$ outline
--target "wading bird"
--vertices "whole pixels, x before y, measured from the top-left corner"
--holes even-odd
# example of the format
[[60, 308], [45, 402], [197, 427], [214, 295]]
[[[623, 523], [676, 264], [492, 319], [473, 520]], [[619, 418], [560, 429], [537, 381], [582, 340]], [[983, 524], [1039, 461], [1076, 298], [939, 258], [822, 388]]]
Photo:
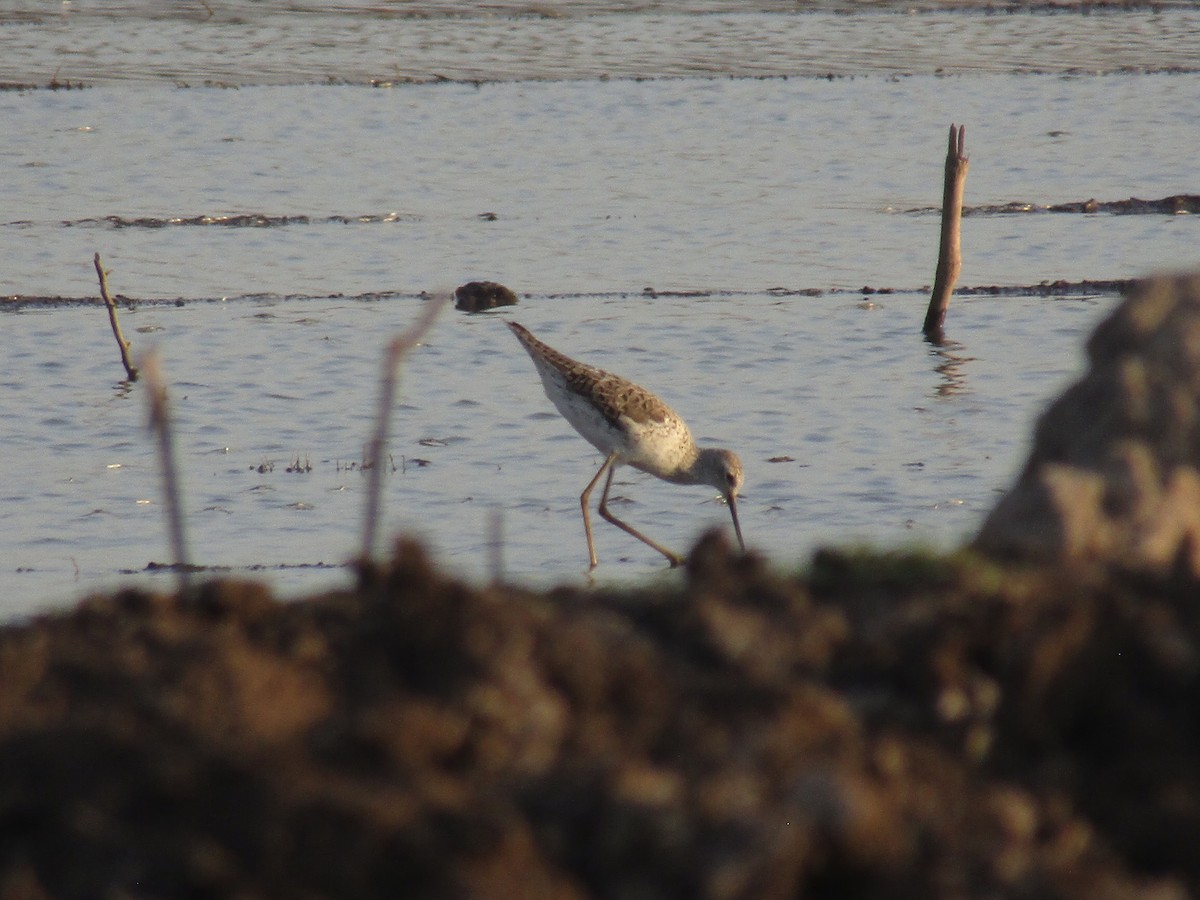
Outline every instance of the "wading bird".
[[615, 516], [606, 507], [615, 468], [623, 463], [675, 484], [705, 484], [718, 490], [727, 502], [740, 546], [745, 551], [735, 500], [743, 482], [743, 470], [738, 456], [729, 450], [697, 447], [685, 422], [653, 393], [625, 379], [570, 358], [540, 341], [521, 325], [511, 321], [506, 323], [532, 358], [549, 399], [574, 428], [606, 457], [580, 497], [591, 568], [598, 566], [589, 514], [589, 498], [597, 482], [608, 472], [598, 509], [604, 519], [663, 554], [674, 568], [684, 560]]

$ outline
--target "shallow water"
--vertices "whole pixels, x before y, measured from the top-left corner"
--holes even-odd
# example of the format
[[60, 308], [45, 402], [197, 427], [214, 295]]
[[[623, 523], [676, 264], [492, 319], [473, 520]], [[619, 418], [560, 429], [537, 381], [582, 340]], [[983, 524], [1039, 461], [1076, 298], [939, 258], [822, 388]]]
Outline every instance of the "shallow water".
[[[527, 357], [498, 319], [511, 314], [555, 346], [657, 388], [692, 424], [698, 440], [737, 448], [748, 471], [741, 518], [748, 541], [787, 566], [824, 541], [865, 539], [947, 545], [973, 529], [1022, 455], [1030, 415], [1078, 365], [1078, 340], [1111, 301], [1014, 299], [962, 301], [952, 312], [963, 345], [936, 352], [915, 333], [924, 301], [920, 296], [807, 298], [748, 295], [717, 299], [642, 297], [538, 301], [505, 313], [469, 316], [448, 311], [405, 368], [391, 451], [396, 468], [385, 476], [385, 531], [420, 534], [454, 570], [479, 578], [490, 574], [489, 528], [500, 515], [505, 575], [538, 583], [582, 577], [587, 560], [576, 497], [601, 460], [554, 412]], [[415, 316], [419, 302], [309, 301], [144, 307], [122, 317], [131, 340], [159, 348], [170, 380], [190, 545], [196, 562], [234, 566], [340, 564], [359, 547], [366, 479], [357, 469], [372, 423], [381, 344]], [[130, 580], [124, 572], [169, 559], [153, 444], [145, 434], [142, 389], [118, 386], [103, 313], [96, 309], [30, 310], [5, 318], [15, 366], [2, 387], [13, 411], [0, 446], [14, 477], [0, 507], [0, 555], [16, 564], [0, 574], [3, 595], [27, 603]], [[615, 487], [620, 514], [681, 551], [707, 526], [728, 526], [728, 514], [706, 488], [678, 488], [623, 469]], [[661, 572], [654, 552], [598, 521], [601, 580]], [[284, 589], [346, 581], [340, 570], [289, 568], [265, 574]], [[303, 474], [285, 471], [296, 458], [313, 467]]]
[[[0, 113], [14, 130], [1, 155], [13, 177], [1, 183], [0, 293], [95, 295], [91, 256], [98, 249], [115, 272], [113, 289], [133, 297], [222, 297], [261, 292], [315, 295], [393, 290], [411, 293], [485, 277], [536, 293], [698, 289], [855, 288], [867, 285], [918, 289], [931, 280], [939, 217], [902, 211], [939, 204], [946, 129], [951, 121], [966, 122], [971, 167], [966, 200], [971, 205], [1163, 196], [1192, 190], [1193, 122], [1200, 121], [1200, 76], [1134, 76], [1056, 79], [996, 75], [968, 79], [580, 82], [421, 86], [392, 91], [304, 86], [236, 91], [146, 88], [133, 92], [111, 88], [79, 92], [0, 94]], [[967, 218], [962, 284], [1026, 284], [1048, 279], [1114, 278], [1200, 261], [1195, 217], [1042, 214]], [[186, 217], [240, 213], [376, 220], [254, 228], [220, 226], [112, 227], [103, 217]]]
[[[121, 315], [135, 351], [161, 350], [175, 406], [191, 554], [201, 564], [278, 567], [260, 574], [288, 593], [349, 579], [339, 565], [358, 549], [365, 480], [356, 468], [370, 431], [382, 345], [419, 312], [418, 294], [475, 279], [501, 280], [524, 296], [512, 315], [559, 349], [645, 383], [677, 407], [701, 439], [736, 448], [748, 468], [742, 520], [748, 541], [788, 566], [830, 540], [952, 544], [969, 536], [1021, 463], [1034, 416], [1082, 366], [1081, 341], [1117, 298], [956, 298], [947, 325], [954, 347], [935, 351], [917, 335], [933, 270], [938, 216], [908, 211], [938, 204], [947, 126], [967, 122], [968, 205], [1194, 194], [1194, 121], [1200, 121], [1200, 75], [1114, 72], [1122, 65], [1160, 70], [1174, 66], [1194, 9], [1095, 16], [898, 15], [719, 11], [682, 4], [660, 13], [573, 6], [565, 17], [432, 15], [411, 20], [322, 5], [267, 17], [258, 4], [221, 7], [215, 23], [154, 13], [158, 5], [74, 3], [64, 19], [0, 19], [0, 80], [89, 79], [92, 90], [2, 92], [0, 295], [95, 297], [92, 253], [102, 253], [113, 292], [137, 299], [183, 297], [184, 305], [141, 305]], [[12, 616], [132, 579], [168, 586], [167, 575], [128, 574], [169, 558], [152, 440], [144, 432], [143, 386], [126, 387], [102, 309], [8, 305], [4, 319], [9, 364], [0, 378], [6, 475], [0, 494], [0, 616]], [[386, 531], [421, 534], [452, 569], [478, 579], [490, 574], [490, 528], [501, 523], [504, 574], [536, 583], [582, 578], [586, 556], [577, 498], [600, 459], [553, 411], [527, 358], [495, 315], [446, 314], [405, 370], [386, 490]], [[1028, 215], [967, 217], [963, 285], [1122, 278], [1200, 263], [1195, 216]], [[677, 550], [729, 515], [708, 493], [623, 472], [621, 515]], [[365, 80], [372, 47], [404, 35], [462, 79], [481, 61], [502, 82], [409, 84], [386, 89], [300, 82]], [[654, 552], [597, 521], [602, 581], [661, 572]], [[645, 54], [641, 38], [562, 47], [592, 30], [684, 28], [709, 36], [682, 51]], [[687, 59], [720, 73], [791, 74], [799, 59], [866, 77], [737, 79], [688, 76]], [[231, 80], [253, 89], [173, 88], [168, 64], [186, 81]], [[655, 80], [599, 79], [616, 56], [630, 73], [647, 66]], [[517, 71], [503, 68], [538, 34], [545, 46]], [[267, 216], [265, 227], [215, 224], [228, 216]], [[954, 76], [928, 74], [936, 47]], [[653, 296], [646, 289], [709, 292], [703, 297]], [[776, 295], [772, 288], [820, 290], [823, 296]], [[864, 284], [901, 292], [860, 298]], [[1110, 74], [1032, 75], [1066, 68]], [[252, 53], [230, 54], [234, 32]], [[298, 456], [312, 471], [285, 471]]]

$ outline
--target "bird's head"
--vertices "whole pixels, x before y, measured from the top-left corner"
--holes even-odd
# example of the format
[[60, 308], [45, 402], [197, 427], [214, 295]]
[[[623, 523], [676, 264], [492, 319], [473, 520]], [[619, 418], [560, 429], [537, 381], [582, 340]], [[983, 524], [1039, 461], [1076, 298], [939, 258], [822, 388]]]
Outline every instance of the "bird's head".
[[734, 526], [742, 551], [746, 551], [738, 517], [736, 499], [744, 482], [743, 468], [738, 456], [731, 451], [722, 449], [709, 449], [701, 451], [701, 470], [703, 482], [720, 491], [729, 506]]

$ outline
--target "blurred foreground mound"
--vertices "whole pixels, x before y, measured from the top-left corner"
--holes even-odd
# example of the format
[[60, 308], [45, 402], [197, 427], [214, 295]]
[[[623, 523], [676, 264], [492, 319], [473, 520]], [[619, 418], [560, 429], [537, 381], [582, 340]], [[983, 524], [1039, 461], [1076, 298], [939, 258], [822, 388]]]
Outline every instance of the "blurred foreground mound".
[[1002, 570], [978, 558], [820, 553], [806, 577], [781, 577], [712, 536], [696, 549], [682, 588], [619, 594], [471, 589], [438, 575], [417, 545], [401, 543], [392, 566], [366, 575], [361, 591], [280, 604], [249, 583], [212, 582], [189, 601], [132, 592], [87, 601], [75, 611], [0, 631], [0, 895], [7, 897], [318, 897], [555, 898], [996, 897], [1181, 898], [1200, 890], [1199, 621], [1191, 588]]
[[976, 545], [989, 552], [1064, 563], [1097, 562], [1117, 568], [1162, 574], [1174, 571], [1200, 581], [1200, 275], [1150, 279], [1136, 285], [1132, 293], [1096, 331], [1088, 343], [1089, 371], [1044, 413], [1037, 425], [1032, 454], [1016, 486], [1002, 499], [982, 529]]

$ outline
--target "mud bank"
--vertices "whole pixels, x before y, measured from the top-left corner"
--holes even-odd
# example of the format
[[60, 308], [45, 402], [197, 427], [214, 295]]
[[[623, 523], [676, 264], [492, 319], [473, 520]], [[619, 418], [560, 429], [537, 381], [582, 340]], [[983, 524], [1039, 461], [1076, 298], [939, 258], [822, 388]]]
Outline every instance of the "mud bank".
[[735, 556], [715, 534], [696, 547], [681, 587], [619, 593], [471, 588], [439, 574], [416, 544], [400, 543], [391, 565], [363, 573], [360, 590], [282, 604], [252, 583], [214, 580], [187, 598], [124, 591], [0, 633], [0, 897], [186, 896], [531, 897], [1183, 897], [1200, 890], [1195, 834], [1200, 833], [1200, 621], [1192, 582], [996, 564], [970, 554], [947, 559], [834, 551], [819, 553], [803, 575], [774, 574], [760, 558]]

